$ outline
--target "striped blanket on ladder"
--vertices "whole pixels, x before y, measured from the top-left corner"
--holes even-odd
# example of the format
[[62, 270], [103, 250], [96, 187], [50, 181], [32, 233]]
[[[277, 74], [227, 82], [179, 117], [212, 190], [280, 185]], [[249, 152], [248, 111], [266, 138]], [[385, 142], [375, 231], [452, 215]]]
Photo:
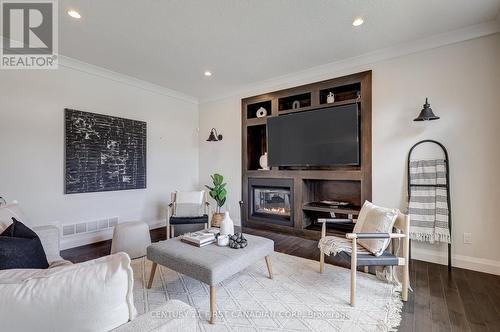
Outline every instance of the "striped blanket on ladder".
[[414, 240], [428, 242], [432, 243], [437, 242], [451, 243], [449, 228], [449, 218], [448, 195], [446, 187], [432, 186], [435, 185], [446, 185], [446, 161], [442, 159], [434, 160], [422, 160], [410, 161], [410, 185], [421, 185], [419, 186], [410, 186], [410, 192], [409, 211], [411, 223], [410, 232], [410, 238]]

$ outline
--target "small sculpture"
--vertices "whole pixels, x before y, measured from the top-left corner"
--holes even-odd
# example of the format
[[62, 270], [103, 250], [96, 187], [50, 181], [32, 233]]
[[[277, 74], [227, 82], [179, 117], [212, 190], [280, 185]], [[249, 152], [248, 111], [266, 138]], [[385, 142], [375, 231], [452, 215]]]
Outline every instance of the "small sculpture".
[[257, 118], [261, 118], [267, 116], [267, 111], [264, 107], [260, 107], [256, 112], [256, 114]]
[[300, 101], [296, 100], [292, 103], [292, 108], [295, 109], [301, 108], [300, 107]]
[[329, 92], [328, 96], [327, 94], [327, 100], [326, 98], [327, 103], [334, 103], [335, 101], [335, 97], [333, 92]]
[[232, 236], [229, 237], [229, 247], [235, 249], [245, 248], [247, 245], [248, 244], [247, 239], [245, 239], [242, 233], [237, 233]]
[[266, 151], [260, 158], [259, 161], [259, 165], [260, 165], [262, 170], [268, 170], [270, 169], [268, 163], [268, 156]]

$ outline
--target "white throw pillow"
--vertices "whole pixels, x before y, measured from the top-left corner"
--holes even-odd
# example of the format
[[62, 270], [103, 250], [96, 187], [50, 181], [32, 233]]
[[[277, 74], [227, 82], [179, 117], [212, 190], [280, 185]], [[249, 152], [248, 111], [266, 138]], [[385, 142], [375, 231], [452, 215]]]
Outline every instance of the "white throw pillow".
[[124, 253], [116, 254], [78, 264], [68, 265], [25, 274], [26, 278], [19, 275], [12, 279], [12, 275], [2, 279], [0, 273], [0, 313], [1, 329], [9, 332], [24, 331], [109, 331], [133, 319], [137, 315], [133, 302], [133, 272], [130, 265], [130, 257]]
[[368, 207], [366, 208], [365, 209], [365, 205], [369, 205], [372, 204], [371, 202], [367, 201], [365, 201], [361, 209], [354, 227], [353, 232], [356, 233], [360, 233], [362, 228], [363, 223], [366, 218], [366, 215], [369, 209]]
[[[390, 209], [377, 206], [370, 202], [366, 201], [363, 206], [358, 217], [358, 223], [360, 223], [358, 230], [355, 225], [354, 233], [391, 233], [395, 222], [399, 212], [397, 209]], [[358, 239], [358, 243], [376, 256], [381, 256], [390, 243], [390, 239]]]
[[25, 216], [20, 207], [18, 203], [15, 201], [6, 205], [0, 206], [0, 233], [1, 233], [12, 224], [12, 217], [19, 221], [26, 225], [27, 224]]

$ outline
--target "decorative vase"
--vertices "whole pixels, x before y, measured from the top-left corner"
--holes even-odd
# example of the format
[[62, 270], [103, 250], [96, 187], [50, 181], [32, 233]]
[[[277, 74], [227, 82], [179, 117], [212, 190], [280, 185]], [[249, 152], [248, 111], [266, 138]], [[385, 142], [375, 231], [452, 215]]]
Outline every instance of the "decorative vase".
[[223, 235], [233, 235], [234, 233], [234, 224], [232, 220], [229, 215], [229, 212], [226, 211], [224, 217], [224, 218], [220, 223], [220, 233]]
[[256, 111], [256, 115], [259, 119], [260, 118], [267, 116], [267, 110], [265, 108], [261, 107]]
[[269, 170], [268, 163], [268, 156], [266, 151], [260, 158], [259, 161], [259, 165], [260, 165], [262, 170]]
[[335, 101], [335, 97], [333, 92], [329, 92], [328, 96], [327, 94], [327, 100], [326, 98], [327, 103], [334, 103]]
[[224, 218], [224, 213], [213, 213], [211, 222], [211, 226], [214, 227], [220, 227], [220, 223]]

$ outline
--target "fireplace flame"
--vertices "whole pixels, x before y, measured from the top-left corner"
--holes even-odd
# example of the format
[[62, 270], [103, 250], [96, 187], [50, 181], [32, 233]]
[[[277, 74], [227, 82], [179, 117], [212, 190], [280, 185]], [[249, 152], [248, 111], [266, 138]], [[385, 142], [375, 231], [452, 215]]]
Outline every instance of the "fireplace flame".
[[284, 215], [289, 215], [285, 208], [266, 208], [264, 207], [259, 209], [259, 212], [268, 213]]

